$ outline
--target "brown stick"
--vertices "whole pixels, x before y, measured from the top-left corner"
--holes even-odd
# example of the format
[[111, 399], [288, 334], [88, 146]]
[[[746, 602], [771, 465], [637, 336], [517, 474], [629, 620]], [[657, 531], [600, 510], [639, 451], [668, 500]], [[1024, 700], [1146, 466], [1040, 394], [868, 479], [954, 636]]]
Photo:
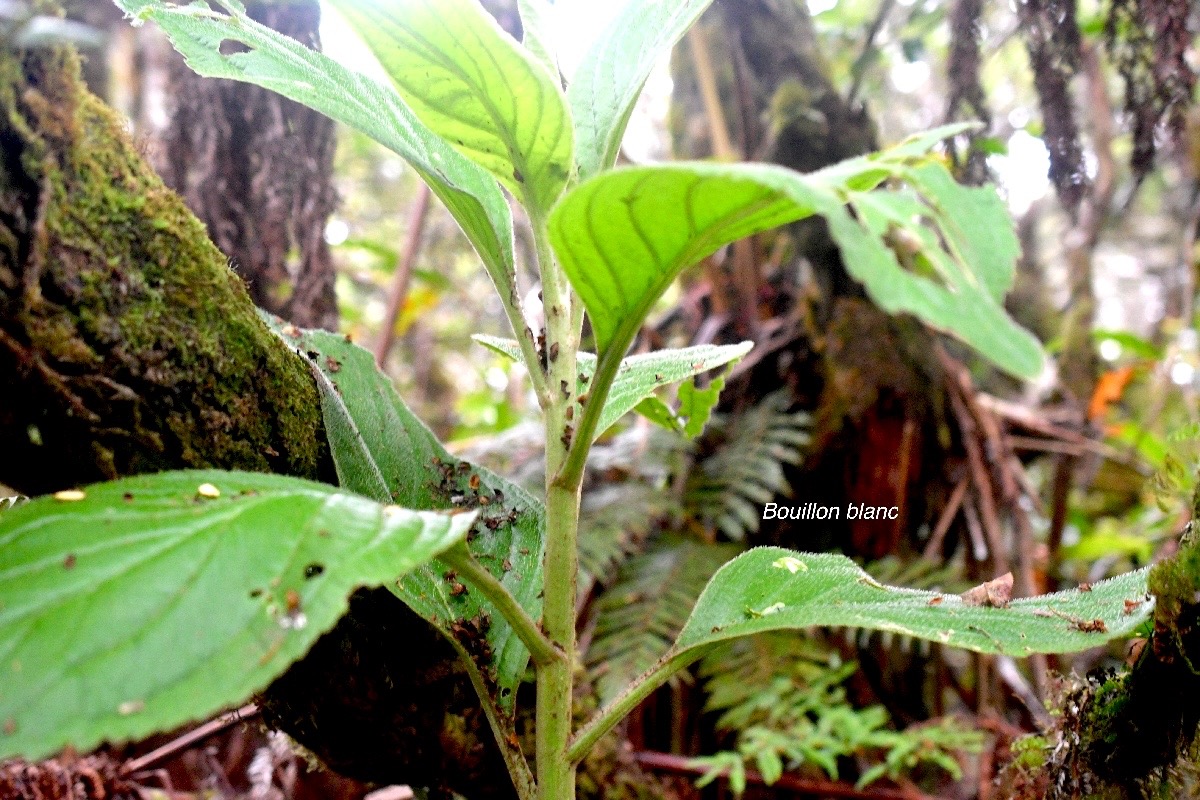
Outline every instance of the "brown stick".
[[419, 253], [429, 207], [431, 192], [428, 186], [422, 181], [410, 208], [405, 247], [395, 273], [389, 292], [381, 332], [374, 351], [377, 366], [383, 367], [395, 338], [395, 324], [408, 293], [414, 264]]
[[938, 555], [938, 551], [953, 520], [956, 516], [966, 494], [970, 479], [969, 473], [963, 475], [955, 487], [946, 505], [943, 509], [933, 532], [924, 550], [923, 555], [925, 559], [935, 559]]
[[[937, 796], [925, 794], [914, 788], [855, 788], [852, 784], [836, 781], [803, 778], [785, 774], [771, 785], [778, 788], [821, 797], [836, 798], [855, 798], [865, 800], [946, 800]], [[693, 765], [688, 757], [665, 753], [643, 751], [636, 753], [634, 757], [638, 764], [645, 768], [682, 775], [702, 775], [707, 772], [706, 768]], [[747, 769], [746, 776], [748, 782], [760, 785], [767, 785], [760, 773]]]
[[259, 712], [257, 705], [251, 703], [231, 712], [227, 713], [177, 737], [171, 741], [140, 757], [126, 762], [121, 768], [120, 773], [125, 776], [142, 771], [226, 729], [243, 720], [256, 716]]

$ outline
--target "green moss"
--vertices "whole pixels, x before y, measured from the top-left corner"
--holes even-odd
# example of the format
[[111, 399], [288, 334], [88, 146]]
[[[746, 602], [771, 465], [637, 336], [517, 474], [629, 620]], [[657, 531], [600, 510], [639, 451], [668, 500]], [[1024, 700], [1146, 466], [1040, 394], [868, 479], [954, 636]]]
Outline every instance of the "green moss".
[[[122, 120], [81, 86], [74, 57], [62, 51], [28, 56], [19, 70], [11, 57], [0, 68], [0, 102], [5, 142], [20, 142], [20, 163], [6, 158], [5, 172], [25, 172], [6, 185], [37, 194], [3, 199], [38, 211], [26, 230], [5, 228], [25, 249], [21, 262], [0, 260], [0, 299], [6, 311], [2, 322], [12, 340], [27, 348], [16, 353], [17, 362], [39, 359], [44, 368], [25, 375], [36, 384], [24, 388], [48, 407], [21, 406], [8, 412], [61, 435], [41, 452], [62, 454], [56, 443], [89, 465], [80, 468], [79, 482], [156, 469], [184, 467], [222, 467], [316, 477], [327, 471], [328, 457], [321, 426], [318, 395], [307, 366], [261, 323], [242, 283], [208, 239], [203, 226], [145, 164], [123, 128]], [[48, 466], [16, 480], [34, 491], [54, 471]], [[4, 294], [4, 268], [28, 288], [23, 294]], [[81, 440], [75, 447], [63, 441], [68, 435]]]

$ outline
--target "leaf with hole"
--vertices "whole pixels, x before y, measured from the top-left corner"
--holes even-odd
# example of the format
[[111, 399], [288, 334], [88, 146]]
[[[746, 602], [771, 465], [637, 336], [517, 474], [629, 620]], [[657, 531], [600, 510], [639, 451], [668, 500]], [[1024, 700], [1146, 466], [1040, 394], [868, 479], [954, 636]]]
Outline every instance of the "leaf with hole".
[[331, 0], [333, 4], [369, 46], [415, 113], [427, 126], [495, 176], [515, 196], [523, 199], [530, 208], [546, 212], [563, 190], [573, 170], [573, 128], [559, 81], [535, 55], [514, 41], [476, 0], [409, 0], [399, 3], [376, 0]]
[[[377, 369], [370, 353], [340, 336], [323, 331], [304, 331], [272, 323], [285, 342], [310, 358], [318, 379], [327, 434], [342, 487], [372, 498], [420, 509], [471, 509], [479, 512], [469, 545], [472, 552], [504, 585], [531, 617], [537, 619], [541, 612], [540, 586], [545, 514], [542, 503], [520, 487], [486, 470], [453, 457], [396, 394], [390, 380]], [[454, 624], [487, 613], [492, 619], [486, 636], [492, 651], [499, 706], [509, 710], [528, 661], [528, 651], [507, 623], [486, 600], [473, 591], [455, 593], [456, 580], [446, 580], [447, 568], [438, 562], [409, 574], [393, 591], [416, 612], [452, 637]]]
[[[217, 0], [226, 13], [214, 11], [202, 4], [178, 5], [160, 0], [114, 0], [138, 25], [148, 20], [158, 24], [193, 70], [202, 76], [238, 80], [272, 90], [366, 134], [409, 162], [454, 216], [483, 261], [501, 296], [516, 297], [511, 211], [494, 179], [423, 124], [393, 88], [346, 69], [331, 59], [251, 19], [239, 1]], [[226, 53], [221, 47], [231, 41], [247, 49]]]
[[36, 760], [68, 745], [83, 753], [104, 741], [125, 742], [203, 718], [262, 689], [300, 657], [346, 611], [348, 596], [356, 587], [389, 584], [465, 538], [475, 516], [417, 512], [379, 503], [323, 484], [283, 476], [217, 471], [180, 471], [126, 479], [36, 500], [0, 514], [0, 719], [0, 758], [17, 755]]
[[881, 585], [843, 555], [798, 553], [780, 548], [766, 547], [751, 550], [730, 562], [713, 577], [676, 642], [679, 651], [761, 631], [816, 626], [853, 627], [887, 631], [979, 652], [1023, 657], [1036, 653], [1075, 652], [1104, 644], [1111, 639], [1130, 635], [1149, 616], [1153, 606], [1146, 593], [1146, 569], [1093, 584], [1089, 591], [1073, 590], [1013, 601], [1005, 607], [971, 604], [958, 595]]
[[[1149, 619], [1155, 606], [1147, 587], [1148, 567], [1078, 589], [1014, 600], [1006, 606], [971, 605], [958, 595], [881, 585], [844, 555], [803, 553], [776, 547], [762, 547], [745, 552], [724, 565], [708, 583], [670, 650], [613, 704], [633, 704], [723, 642], [767, 631], [804, 629], [811, 627], [847, 627], [884, 631], [978, 652], [1022, 657], [1038, 653], [1066, 653], [1086, 650], [1129, 635]], [[615, 718], [602, 712], [595, 723], [584, 728], [571, 745], [572, 756], [583, 752]]]

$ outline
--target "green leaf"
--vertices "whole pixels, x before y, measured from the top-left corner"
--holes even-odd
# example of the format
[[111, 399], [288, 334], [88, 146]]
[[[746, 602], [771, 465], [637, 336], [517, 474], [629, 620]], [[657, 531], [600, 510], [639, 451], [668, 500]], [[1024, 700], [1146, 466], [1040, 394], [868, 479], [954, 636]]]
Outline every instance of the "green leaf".
[[550, 75], [556, 77], [560, 75], [552, 34], [551, 19], [552, 11], [547, 0], [518, 0], [517, 4], [522, 24], [524, 47], [540, 61]]
[[[744, 342], [734, 345], [701, 345], [680, 349], [661, 350], [627, 357], [621, 363], [603, 408], [594, 438], [597, 438], [626, 414], [661, 387], [684, 380], [702, 372], [740, 360], [753, 348], [753, 342]], [[474, 335], [474, 340], [495, 352], [515, 360], [521, 360], [519, 345], [512, 340], [484, 335]], [[589, 385], [597, 366], [597, 356], [590, 353], [578, 353], [577, 362], [580, 378], [575, 396], [587, 394]]]
[[88, 487], [77, 501], [42, 497], [0, 515], [0, 717], [0, 758], [17, 755], [36, 760], [68, 745], [83, 753], [104, 741], [134, 740], [205, 716], [261, 690], [303, 654], [346, 611], [348, 595], [358, 586], [391, 583], [465, 537], [475, 516], [420, 513], [383, 505], [322, 484], [282, 476], [216, 471], [186, 471], [143, 476]]
[[681, 270], [735, 240], [813, 214], [818, 206], [802, 209], [766, 182], [769, 174], [787, 175], [782, 168], [759, 165], [692, 164], [620, 169], [594, 177], [570, 191], [550, 215], [549, 228], [550, 239], [564, 269], [588, 311], [600, 355], [611, 349], [623, 355], [651, 308]]
[[[287, 343], [306, 355], [315, 366], [321, 392], [326, 430], [342, 486], [375, 499], [420, 509], [471, 509], [480, 512], [468, 545], [473, 553], [505, 586], [532, 618], [539, 619], [541, 611], [540, 589], [545, 517], [542, 503], [520, 487], [487, 470], [454, 458], [397, 395], [389, 379], [379, 372], [370, 353], [338, 335], [322, 331], [306, 331], [275, 325]], [[511, 710], [515, 694], [528, 662], [528, 651], [505, 620], [477, 592], [454, 593], [456, 580], [446, 580], [447, 568], [436, 563], [408, 575], [393, 591], [415, 611], [452, 638], [455, 623], [486, 613], [492, 618], [486, 635], [494, 657], [491, 665], [474, 665], [494, 674], [499, 707]]]
[[681, 383], [678, 390], [679, 410], [674, 412], [666, 403], [654, 396], [648, 397], [638, 403], [634, 410], [651, 421], [669, 430], [680, 433], [691, 439], [696, 438], [704, 429], [718, 401], [725, 384], [725, 376], [721, 375], [713, 379], [709, 386], [703, 389], [696, 388], [694, 378], [690, 378]]
[[[817, 213], [825, 216], [850, 274], [864, 284], [873, 301], [890, 314], [906, 312], [965, 341], [1008, 373], [1028, 378], [1040, 372], [1044, 358], [1037, 340], [1008, 317], [999, 298], [1011, 283], [1018, 249], [1010, 220], [992, 190], [958, 187], [937, 161], [914, 161], [912, 141], [872, 158], [858, 158], [809, 175], [768, 165], [699, 163], [620, 169], [595, 177], [572, 190], [553, 211], [549, 223], [550, 237], [564, 269], [588, 310], [601, 356], [624, 353], [653, 305], [681, 270], [736, 239]], [[899, 239], [932, 269], [926, 275], [904, 269], [892, 248]], [[888, 177], [909, 183], [904, 191], [868, 191]]]
[[712, 0], [659, 0], [651, 3], [628, 1], [589, 46], [567, 90], [567, 96], [575, 126], [576, 156], [580, 179], [585, 179], [611, 167], [615, 162], [632, 110], [653, 67], [674, 45], [710, 4]]
[[[499, 292], [505, 297], [516, 297], [511, 212], [495, 180], [421, 123], [393, 88], [346, 69], [327, 57], [252, 20], [236, 0], [217, 0], [228, 13], [219, 13], [199, 4], [180, 6], [160, 0], [114, 0], [138, 25], [149, 19], [159, 25], [195, 72], [203, 76], [236, 80], [267, 88], [365, 133], [409, 162], [453, 215], [480, 256]], [[236, 42], [249, 50], [228, 53], [221, 51], [224, 42]]]
[[563, 93], [556, 77], [534, 55], [514, 41], [476, 0], [406, 0], [403, 4], [381, 0], [332, 0], [333, 4], [369, 46], [416, 114], [426, 125], [494, 175], [509, 191], [535, 209], [548, 210], [565, 186], [573, 170], [573, 128]]
[[635, 406], [634, 411], [654, 423], [673, 432], [682, 433], [683, 425], [672, 409], [656, 396], [651, 396], [642, 400]]
[[725, 385], [725, 373], [712, 380], [704, 390], [696, 388], [694, 380], [685, 381], [679, 388], [679, 406], [678, 417], [686, 420], [682, 431], [689, 438], [695, 438], [702, 433]]
[[1022, 658], [1034, 653], [1064, 653], [1081, 651], [1130, 634], [1150, 616], [1153, 606], [1147, 594], [1145, 569], [1093, 584], [1091, 591], [1072, 590], [1037, 597], [1016, 599], [1006, 608], [970, 605], [960, 596], [881, 585], [844, 556], [829, 554], [807, 554], [771, 547], [753, 549], [728, 563], [713, 577], [676, 642], [675, 649], [680, 652], [767, 630], [796, 629], [812, 626], [844, 626], [888, 631], [983, 653], [999, 653]]
[[801, 553], [776, 547], [761, 547], [742, 554], [723, 566], [708, 584], [671, 649], [631, 687], [580, 730], [570, 748], [571, 757], [579, 757], [619, 719], [620, 711], [631, 707], [722, 642], [766, 631], [800, 629], [816, 626], [851, 627], [891, 632], [979, 652], [1023, 657], [1036, 653], [1065, 653], [1085, 650], [1134, 633], [1151, 615], [1154, 605], [1147, 586], [1148, 568], [1131, 572], [1092, 585], [1088, 591], [1078, 589], [1013, 601], [1005, 607], [994, 607], [956, 595], [884, 586], [842, 555]]

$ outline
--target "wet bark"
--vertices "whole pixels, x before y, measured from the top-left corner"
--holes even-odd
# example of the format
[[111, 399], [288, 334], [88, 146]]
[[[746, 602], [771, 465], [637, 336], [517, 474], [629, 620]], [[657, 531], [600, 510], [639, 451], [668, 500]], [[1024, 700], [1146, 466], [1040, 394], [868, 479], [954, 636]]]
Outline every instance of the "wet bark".
[[304, 363], [280, 344], [262, 323], [241, 284], [181, 201], [150, 172], [122, 129], [122, 122], [76, 80], [77, 64], [71, 55], [42, 53], [0, 62], [0, 446], [0, 481], [29, 494], [136, 473], [181, 467], [222, 467], [316, 477], [331, 475], [316, 389]]

